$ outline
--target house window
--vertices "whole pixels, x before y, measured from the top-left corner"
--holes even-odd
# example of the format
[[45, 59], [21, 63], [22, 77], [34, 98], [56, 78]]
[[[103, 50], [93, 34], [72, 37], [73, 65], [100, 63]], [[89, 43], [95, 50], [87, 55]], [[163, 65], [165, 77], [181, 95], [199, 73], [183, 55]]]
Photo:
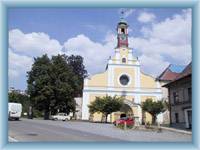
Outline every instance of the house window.
[[173, 92], [173, 97], [174, 103], [178, 103], [179, 101], [178, 92]]
[[122, 58], [122, 63], [126, 63], [126, 58]]
[[191, 88], [188, 88], [188, 100], [191, 101], [192, 97], [192, 92]]
[[179, 117], [178, 113], [175, 113], [175, 122], [178, 123], [179, 123]]

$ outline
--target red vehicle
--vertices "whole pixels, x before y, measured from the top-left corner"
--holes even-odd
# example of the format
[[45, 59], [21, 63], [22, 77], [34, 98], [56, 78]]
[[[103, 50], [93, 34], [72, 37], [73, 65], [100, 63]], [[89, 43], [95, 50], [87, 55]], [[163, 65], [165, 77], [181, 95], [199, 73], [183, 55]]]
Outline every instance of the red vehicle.
[[118, 125], [121, 124], [125, 124], [125, 121], [127, 125], [133, 125], [134, 124], [134, 120], [131, 118], [127, 117], [123, 117], [119, 119], [113, 122], [113, 123], [116, 127], [117, 123]]

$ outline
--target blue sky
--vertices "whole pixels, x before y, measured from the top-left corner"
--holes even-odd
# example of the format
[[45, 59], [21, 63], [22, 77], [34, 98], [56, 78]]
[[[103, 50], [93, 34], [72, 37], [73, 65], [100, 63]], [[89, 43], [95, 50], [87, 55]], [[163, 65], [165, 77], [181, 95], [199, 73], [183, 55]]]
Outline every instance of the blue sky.
[[[108, 9], [96, 8], [81, 8], [79, 9], [65, 8], [11, 8], [8, 11], [9, 46], [9, 86], [13, 86], [20, 89], [26, 89], [26, 73], [30, 68], [33, 61], [33, 57], [41, 56], [42, 54], [47, 53], [51, 56], [59, 53], [74, 54], [78, 54], [84, 57], [87, 70], [91, 74], [104, 71], [108, 56], [113, 55], [116, 44], [116, 26], [120, 17], [120, 8], [112, 8]], [[125, 18], [129, 25], [129, 44], [134, 50], [134, 55], [138, 56], [141, 61], [141, 66], [143, 71], [154, 76], [158, 75], [166, 66], [172, 63], [174, 64], [187, 65], [191, 60], [191, 10], [178, 8], [179, 9], [150, 9], [142, 8], [134, 9], [125, 9]], [[101, 53], [101, 56], [93, 56], [97, 53]], [[180, 52], [182, 56], [180, 57]]]

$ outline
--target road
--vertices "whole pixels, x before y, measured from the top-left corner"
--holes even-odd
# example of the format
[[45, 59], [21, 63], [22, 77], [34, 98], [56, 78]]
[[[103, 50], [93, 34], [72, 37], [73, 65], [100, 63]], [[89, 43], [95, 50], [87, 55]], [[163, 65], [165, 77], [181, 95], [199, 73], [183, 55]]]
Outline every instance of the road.
[[51, 121], [47, 120], [45, 121], [46, 123], [44, 125], [44, 120], [41, 124], [41, 120], [30, 120], [22, 119], [19, 121], [9, 121], [9, 136], [16, 141], [30, 142], [31, 141], [38, 141], [42, 142], [47, 141], [59, 141], [63, 142], [68, 141], [107, 141], [107, 142], [112, 141], [122, 141], [122, 140], [105, 136], [95, 134], [82, 131], [76, 130], [69, 128], [59, 126], [68, 122], [56, 121]]
[[192, 135], [189, 135], [175, 132], [165, 131], [158, 133], [154, 131], [127, 130], [122, 130], [115, 127], [111, 124], [91, 123], [90, 122], [72, 121], [63, 122], [63, 121], [39, 120], [22, 119], [19, 121], [9, 121], [9, 135], [10, 141], [28, 142], [33, 141], [38, 141], [42, 142], [49, 141], [59, 141], [63, 142], [70, 141], [81, 141], [85, 142], [90, 141], [114, 142], [125, 141], [129, 141], [162, 142], [192, 142]]

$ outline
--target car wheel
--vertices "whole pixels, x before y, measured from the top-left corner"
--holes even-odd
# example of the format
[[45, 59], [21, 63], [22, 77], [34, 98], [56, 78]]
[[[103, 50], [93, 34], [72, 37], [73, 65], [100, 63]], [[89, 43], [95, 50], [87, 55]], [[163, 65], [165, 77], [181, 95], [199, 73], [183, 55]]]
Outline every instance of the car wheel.
[[65, 121], [68, 121], [70, 119], [66, 118]]

